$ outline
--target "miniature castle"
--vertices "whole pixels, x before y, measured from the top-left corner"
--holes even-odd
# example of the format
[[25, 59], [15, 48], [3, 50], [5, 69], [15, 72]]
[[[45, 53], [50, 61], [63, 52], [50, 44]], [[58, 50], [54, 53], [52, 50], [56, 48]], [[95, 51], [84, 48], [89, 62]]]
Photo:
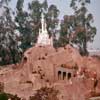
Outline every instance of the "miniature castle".
[[42, 12], [41, 17], [41, 25], [42, 25], [40, 30], [39, 28], [39, 33], [36, 46], [43, 46], [48, 45], [53, 46], [53, 38], [49, 36], [47, 29], [47, 26], [46, 21], [44, 17], [44, 14]]

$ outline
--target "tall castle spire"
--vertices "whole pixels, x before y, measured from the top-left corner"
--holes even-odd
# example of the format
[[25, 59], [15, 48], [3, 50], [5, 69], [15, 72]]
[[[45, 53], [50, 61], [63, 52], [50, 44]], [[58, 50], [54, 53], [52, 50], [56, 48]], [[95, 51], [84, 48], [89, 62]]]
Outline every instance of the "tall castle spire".
[[46, 45], [50, 45], [53, 46], [53, 40], [51, 36], [50, 38], [47, 30], [47, 26], [44, 14], [42, 12], [41, 17], [41, 29], [39, 29], [39, 33], [37, 41], [37, 44], [36, 45], [42, 46]]
[[44, 29], [45, 20], [44, 19], [44, 14], [42, 12], [41, 16], [41, 20], [42, 28], [42, 33]]

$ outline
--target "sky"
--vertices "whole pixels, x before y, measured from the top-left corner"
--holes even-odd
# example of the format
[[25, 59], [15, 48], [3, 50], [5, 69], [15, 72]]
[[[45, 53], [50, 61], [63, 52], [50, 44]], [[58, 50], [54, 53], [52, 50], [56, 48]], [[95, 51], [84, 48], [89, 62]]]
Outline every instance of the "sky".
[[[100, 19], [100, 11], [99, 13], [100, 7], [100, 0], [91, 0], [91, 4], [89, 5], [88, 6], [89, 13], [90, 12], [93, 14], [94, 18], [94, 25], [95, 25], [97, 29], [97, 33], [94, 39], [94, 42], [89, 44], [88, 48], [98, 49], [99, 48], [100, 50], [100, 21], [99, 23]], [[57, 6], [60, 11], [60, 15], [59, 18], [62, 19], [64, 14], [65, 15], [67, 15], [65, 14], [70, 15], [72, 14], [72, 10], [69, 6], [70, 4], [70, 0], [47, 0], [49, 5], [54, 4]], [[12, 0], [11, 4], [10, 2], [10, 7], [11, 7], [15, 10], [16, 1], [18, 0]], [[27, 7], [27, 3], [30, 1], [33, 1], [31, 0], [24, 0], [25, 2], [24, 10], [25, 9], [26, 11]], [[38, 1], [42, 2], [45, 0], [40, 0]]]

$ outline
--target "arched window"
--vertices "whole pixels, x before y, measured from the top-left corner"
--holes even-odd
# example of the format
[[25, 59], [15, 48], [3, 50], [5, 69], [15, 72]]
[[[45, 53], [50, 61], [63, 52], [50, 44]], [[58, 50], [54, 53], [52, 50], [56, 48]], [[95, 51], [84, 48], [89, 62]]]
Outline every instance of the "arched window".
[[26, 64], [27, 60], [27, 57], [24, 57], [24, 61]]
[[71, 77], [71, 73], [68, 73], [68, 81]]
[[58, 71], [58, 80], [61, 80], [61, 71]]
[[63, 80], [67, 79], [66, 78], [66, 72], [63, 72]]

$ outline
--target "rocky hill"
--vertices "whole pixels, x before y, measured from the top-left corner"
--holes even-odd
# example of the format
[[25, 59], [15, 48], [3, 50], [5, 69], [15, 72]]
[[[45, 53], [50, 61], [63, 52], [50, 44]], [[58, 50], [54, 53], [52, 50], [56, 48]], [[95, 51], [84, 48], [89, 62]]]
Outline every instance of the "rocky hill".
[[69, 45], [67, 45], [67, 46], [59, 48], [56, 49], [51, 46], [43, 46], [33, 47], [27, 50], [24, 54], [24, 56], [21, 62], [21, 63], [14, 65], [10, 65], [6, 67], [0, 69], [0, 82], [4, 84], [4, 90], [6, 93], [17, 94], [18, 96], [19, 97], [24, 98], [27, 100], [29, 99], [29, 97], [35, 94], [37, 90], [43, 87], [52, 87], [56, 90], [59, 90], [60, 92], [58, 96], [59, 100], [89, 100], [89, 98], [96, 96], [100, 94], [100, 59], [96, 57], [83, 57], [79, 54], [78, 50], [74, 48]]

